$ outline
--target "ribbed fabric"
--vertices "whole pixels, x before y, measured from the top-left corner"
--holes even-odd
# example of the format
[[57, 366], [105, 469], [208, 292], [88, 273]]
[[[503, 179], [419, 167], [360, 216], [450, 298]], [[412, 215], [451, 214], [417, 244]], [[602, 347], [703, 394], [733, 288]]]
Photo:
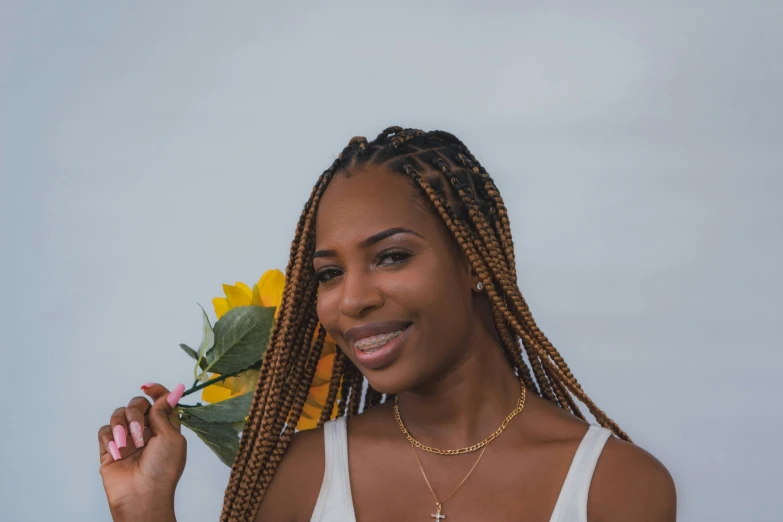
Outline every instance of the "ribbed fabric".
[[[356, 522], [349, 480], [346, 418], [342, 417], [324, 424], [325, 456], [325, 473], [311, 522]], [[611, 431], [599, 426], [591, 425], [582, 440], [575, 454], [555, 506], [550, 522], [587, 522], [587, 501], [591, 481], [598, 459], [606, 442], [611, 435]]]
[[611, 430], [595, 425], [591, 425], [582, 440], [575, 454], [549, 522], [587, 522], [587, 514], [588, 494], [593, 474], [598, 460], [607, 440], [612, 434]]
[[348, 463], [348, 454], [346, 417], [341, 417], [333, 421], [325, 422], [324, 427], [325, 453], [325, 468], [324, 477], [315, 508], [311, 520], [315, 522], [356, 522], [350, 486]]

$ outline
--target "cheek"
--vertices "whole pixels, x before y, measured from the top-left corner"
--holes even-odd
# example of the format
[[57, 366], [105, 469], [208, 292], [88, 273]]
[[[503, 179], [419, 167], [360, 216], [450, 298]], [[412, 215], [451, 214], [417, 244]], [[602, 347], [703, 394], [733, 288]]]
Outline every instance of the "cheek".
[[408, 311], [408, 318], [415, 321], [420, 321], [425, 328], [430, 329], [446, 322], [451, 315], [454, 308], [461, 309], [464, 298], [460, 293], [460, 285], [455, 274], [449, 272], [439, 265], [436, 258], [430, 258], [406, 269], [382, 275], [384, 295], [396, 305]]
[[336, 292], [323, 291], [318, 294], [316, 308], [319, 322], [333, 335], [335, 331], [339, 329], [338, 318], [338, 304]]

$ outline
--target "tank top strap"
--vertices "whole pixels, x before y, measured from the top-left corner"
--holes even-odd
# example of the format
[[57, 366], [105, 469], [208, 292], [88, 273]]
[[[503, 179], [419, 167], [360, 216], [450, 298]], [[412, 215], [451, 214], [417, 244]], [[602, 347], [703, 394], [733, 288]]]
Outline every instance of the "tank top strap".
[[553, 512], [550, 522], [587, 522], [587, 506], [589, 489], [596, 465], [607, 440], [612, 434], [611, 430], [595, 425], [591, 425], [585, 434], [574, 456]]
[[323, 481], [311, 520], [313, 522], [355, 522], [355, 515], [351, 493], [348, 462], [348, 446], [346, 417], [342, 417], [325, 423], [323, 428], [325, 451], [325, 464]]

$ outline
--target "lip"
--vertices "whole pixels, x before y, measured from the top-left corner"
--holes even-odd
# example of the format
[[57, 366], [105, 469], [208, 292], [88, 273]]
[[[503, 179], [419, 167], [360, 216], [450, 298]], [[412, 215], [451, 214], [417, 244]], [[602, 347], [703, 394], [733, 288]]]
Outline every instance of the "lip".
[[368, 324], [358, 327], [351, 328], [343, 333], [345, 340], [349, 342], [351, 346], [358, 340], [376, 335], [403, 330], [412, 323], [408, 321], [385, 321]]
[[350, 341], [356, 361], [361, 366], [370, 370], [376, 370], [391, 364], [399, 355], [402, 346], [409, 336], [412, 329], [412, 323], [402, 322], [392, 330], [387, 329], [370, 334], [364, 332], [360, 338], [367, 337], [381, 333], [387, 333], [395, 331], [403, 330], [402, 334], [392, 339], [375, 351], [368, 353], [363, 352], [355, 346], [355, 342]]

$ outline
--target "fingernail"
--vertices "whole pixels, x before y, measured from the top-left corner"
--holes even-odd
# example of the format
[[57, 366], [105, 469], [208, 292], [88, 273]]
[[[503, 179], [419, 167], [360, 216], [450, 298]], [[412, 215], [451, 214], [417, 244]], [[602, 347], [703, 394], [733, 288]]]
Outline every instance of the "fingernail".
[[145, 382], [141, 387], [142, 390], [149, 387], [153, 385], [155, 383], [149, 382]]
[[120, 460], [121, 458], [120, 452], [115, 443], [112, 439], [108, 444], [107, 446], [110, 453], [114, 461]]
[[179, 383], [169, 394], [167, 400], [171, 407], [174, 408], [182, 396], [184, 392], [185, 388], [185, 384]]
[[144, 446], [143, 432], [140, 424], [137, 420], [130, 423], [130, 429], [133, 441], [136, 448], [140, 448]]
[[114, 441], [118, 448], [124, 448], [126, 445], [126, 440], [127, 434], [124, 426], [120, 425], [116, 425], [113, 429]]

